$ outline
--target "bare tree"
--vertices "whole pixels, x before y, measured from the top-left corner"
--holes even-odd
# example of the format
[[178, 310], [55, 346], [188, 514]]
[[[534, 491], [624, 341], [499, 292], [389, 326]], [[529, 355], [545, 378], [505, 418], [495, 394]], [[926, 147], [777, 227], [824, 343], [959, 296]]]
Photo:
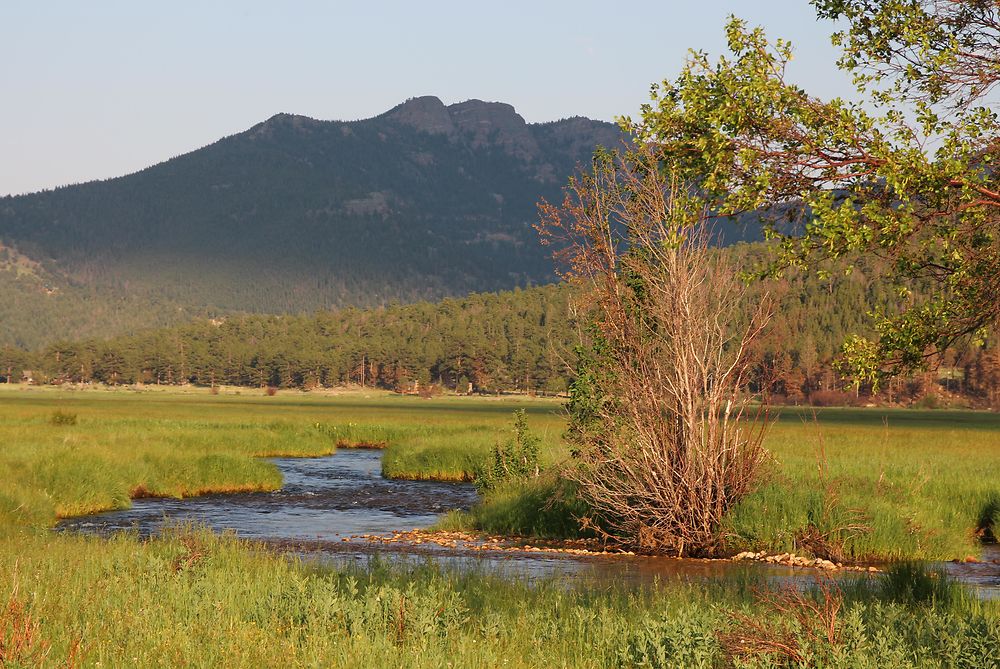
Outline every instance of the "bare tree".
[[749, 369], [748, 349], [769, 321], [768, 299], [751, 306], [745, 286], [722, 254], [711, 247], [712, 235], [702, 203], [688, 184], [681, 184], [662, 168], [653, 149], [640, 147], [624, 152], [600, 154], [592, 171], [573, 178], [562, 207], [542, 204], [539, 229], [545, 241], [558, 245], [567, 278], [583, 285], [583, 297], [593, 319], [590, 341], [581, 348], [581, 360], [570, 403], [570, 435], [576, 457], [565, 475], [576, 483], [595, 514], [583, 524], [646, 551], [686, 555], [710, 554], [719, 548], [721, 523], [726, 513], [758, 483], [766, 456], [762, 441], [767, 421], [762, 411], [752, 411], [743, 390]]

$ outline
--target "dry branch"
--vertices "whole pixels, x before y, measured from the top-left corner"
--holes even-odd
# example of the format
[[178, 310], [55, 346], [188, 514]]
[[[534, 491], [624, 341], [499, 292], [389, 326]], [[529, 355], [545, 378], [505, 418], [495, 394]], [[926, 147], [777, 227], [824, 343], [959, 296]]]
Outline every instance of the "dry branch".
[[709, 554], [720, 548], [719, 526], [728, 510], [758, 483], [766, 454], [761, 444], [767, 421], [763, 410], [752, 411], [743, 389], [747, 379], [749, 346], [762, 332], [769, 318], [769, 300], [748, 306], [748, 293], [733, 267], [711, 247], [712, 237], [705, 210], [689, 184], [681, 184], [662, 170], [651, 148], [641, 148], [597, 157], [593, 171], [572, 181], [562, 208], [543, 205], [541, 230], [545, 239], [560, 246], [568, 277], [582, 285], [593, 320], [600, 399], [589, 404], [587, 417], [574, 416], [571, 432], [578, 458], [565, 475], [576, 482], [597, 516], [583, 521], [643, 550], [684, 555]]

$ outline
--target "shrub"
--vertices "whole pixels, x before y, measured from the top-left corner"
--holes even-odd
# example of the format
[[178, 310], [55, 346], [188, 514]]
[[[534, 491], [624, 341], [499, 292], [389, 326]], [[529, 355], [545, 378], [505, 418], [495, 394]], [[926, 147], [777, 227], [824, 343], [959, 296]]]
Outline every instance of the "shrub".
[[712, 249], [713, 236], [695, 185], [680, 183], [663, 166], [667, 161], [643, 140], [627, 153], [604, 153], [595, 158], [593, 170], [572, 180], [563, 208], [543, 205], [541, 230], [547, 239], [566, 243], [561, 255], [582, 287], [591, 320], [590, 339], [581, 343], [576, 377], [571, 386], [569, 439], [575, 450], [576, 465], [565, 470], [596, 515], [583, 522], [643, 551], [688, 555], [713, 554], [721, 544], [720, 524], [728, 511], [759, 484], [767, 454], [761, 445], [767, 420], [756, 420], [743, 389], [751, 369], [749, 351], [769, 320], [770, 301], [765, 298], [748, 309], [747, 288], [728, 261]]
[[514, 411], [514, 436], [504, 443], [495, 445], [486, 464], [476, 468], [475, 479], [477, 490], [481, 493], [492, 490], [509, 481], [538, 477], [540, 472], [539, 459], [539, 438], [531, 433], [527, 425], [525, 410]]
[[437, 396], [441, 394], [440, 386], [433, 384], [424, 384], [419, 387], [418, 393], [421, 398], [428, 399]]
[[61, 410], [55, 410], [50, 417], [50, 422], [52, 425], [63, 426], [77, 425], [77, 414], [63, 411]]

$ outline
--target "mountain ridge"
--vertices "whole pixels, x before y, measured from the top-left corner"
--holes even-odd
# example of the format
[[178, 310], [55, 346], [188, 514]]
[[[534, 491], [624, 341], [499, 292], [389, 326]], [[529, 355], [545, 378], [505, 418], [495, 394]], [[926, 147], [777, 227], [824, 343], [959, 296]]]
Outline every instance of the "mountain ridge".
[[[130, 319], [118, 313], [129, 308], [164, 321], [163, 305], [185, 317], [233, 312], [296, 313], [326, 308], [407, 302], [546, 283], [554, 279], [552, 264], [532, 229], [539, 199], [559, 199], [567, 177], [600, 146], [619, 143], [621, 134], [614, 124], [577, 117], [545, 123], [528, 123], [509, 104], [471, 100], [448, 105], [432, 95], [410, 99], [377, 116], [356, 121], [321, 120], [283, 112], [203, 147], [127, 175], [25, 195], [0, 198], [0, 243], [41, 266], [45, 284], [61, 292], [64, 303], [76, 291], [105, 306], [115, 327], [103, 332], [98, 322], [83, 330], [47, 314], [45, 331], [65, 326], [65, 337], [119, 334]], [[16, 335], [27, 304], [35, 319], [45, 315], [52, 301], [23, 278], [0, 270], [0, 344], [16, 341], [40, 344], [39, 335]]]

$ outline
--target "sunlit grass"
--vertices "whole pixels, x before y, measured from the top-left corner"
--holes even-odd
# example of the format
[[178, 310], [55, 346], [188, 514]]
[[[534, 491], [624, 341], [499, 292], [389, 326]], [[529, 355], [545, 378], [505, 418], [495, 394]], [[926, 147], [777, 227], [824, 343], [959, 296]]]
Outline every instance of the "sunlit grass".
[[[561, 437], [565, 420], [558, 402], [521, 399], [448, 398], [432, 400], [388, 395], [328, 397], [293, 392], [276, 396], [193, 393], [64, 392], [41, 390], [18, 392], [0, 389], [0, 476], [0, 523], [49, 524], [57, 517], [127, 506], [130, 497], [145, 495], [185, 496], [208, 492], [275, 489], [281, 482], [276, 468], [254, 456], [327, 454], [338, 445], [386, 445], [382, 472], [395, 478], [468, 480], [495, 443], [509, 438], [513, 409], [526, 408], [530, 429], [542, 439], [542, 463], [552, 471], [569, 456]], [[995, 519], [1000, 489], [1000, 416], [988, 413], [827, 409], [815, 414], [786, 409], [772, 427], [766, 443], [774, 458], [768, 482], [731, 514], [726, 528], [730, 549], [817, 552], [817, 536], [848, 559], [957, 558], [978, 552], [976, 532]], [[513, 532], [546, 535], [573, 534], [575, 506], [553, 495], [544, 482], [524, 487], [504, 486], [461, 522], [491, 532]]]
[[[124, 534], [108, 540], [52, 533], [45, 528], [58, 516], [126, 505], [137, 494], [187, 495], [210, 491], [275, 488], [281, 476], [261, 455], [319, 455], [342, 445], [387, 443], [385, 471], [402, 476], [465, 477], [498, 440], [508, 439], [513, 408], [527, 408], [529, 427], [543, 438], [543, 461], [551, 468], [568, 455], [558, 439], [564, 425], [557, 403], [468, 399], [425, 401], [414, 398], [171, 394], [0, 392], [0, 609], [23, 617], [0, 621], [0, 627], [29, 622], [42, 660], [13, 658], [11, 666], [60, 666], [76, 646], [85, 666], [146, 667], [198, 666], [535, 667], [721, 666], [726, 662], [717, 634], [734, 628], [733, 610], [782, 625], [782, 616], [755, 600], [754, 589], [765, 585], [751, 575], [703, 584], [635, 588], [605, 583], [576, 586], [549, 580], [529, 584], [477, 569], [463, 572], [419, 564], [332, 568], [296, 563], [245, 543], [199, 530], [181, 530], [147, 542]], [[998, 419], [979, 414], [892, 413], [886, 431], [877, 412], [823, 412], [816, 426], [787, 413], [768, 439], [776, 458], [773, 480], [732, 517], [733, 540], [758, 545], [795, 545], [795, 529], [816, 519], [836, 525], [859, 507], [875, 531], [847, 542], [859, 552], [899, 545], [898, 554], [974, 551], [972, 531], [984, 512], [981, 506], [996, 489]], [[843, 649], [816, 648], [825, 666], [938, 667], [945, 656], [953, 666], [987, 667], [1000, 641], [998, 607], [915, 571], [847, 590], [843, 615]], [[471, 516], [450, 515], [441, 522], [560, 537], [574, 532], [574, 509], [551, 476], [524, 485], [503, 485]], [[745, 666], [779, 666], [764, 657]]]
[[[753, 592], [766, 584], [749, 573], [726, 580], [638, 589], [608, 582], [573, 588], [552, 578], [530, 583], [483, 569], [454, 570], [417, 562], [405, 565], [376, 561], [363, 567], [323, 567], [300, 564], [227, 537], [188, 528], [145, 543], [125, 535], [107, 540], [75, 536], [50, 537], [33, 531], [0, 538], [0, 594], [15, 594], [37, 627], [38, 642], [49, 648], [43, 666], [58, 666], [75, 645], [86, 666], [143, 667], [205, 666], [526, 667], [715, 667], [725, 663], [718, 635], [735, 628], [731, 611], [749, 611], [758, 619], [779, 624], [782, 616], [757, 602]], [[958, 594], [942, 602], [915, 597], [891, 583], [850, 589], [841, 618], [843, 644], [839, 649], [816, 643], [814, 659], [830, 667], [876, 666], [883, 667], [941, 666], [942, 654], [956, 653], [948, 666], [986, 667], [1000, 640], [1000, 619], [996, 605]], [[791, 666], [762, 658], [747, 667]], [[888, 602], [877, 601], [883, 588], [892, 596]]]
[[741, 548], [802, 551], [804, 547], [795, 534], [811, 525], [834, 542], [841, 542], [846, 558], [958, 558], [978, 553], [977, 530], [983, 521], [984, 510], [1000, 493], [1000, 415], [977, 412], [950, 412], [863, 410], [826, 410], [814, 416], [787, 409], [781, 419], [773, 425], [766, 443], [775, 460], [769, 482], [730, 516], [731, 541]]
[[[984, 528], [998, 521], [1000, 505], [1000, 416], [990, 413], [827, 409], [816, 413], [785, 409], [768, 434], [766, 445], [773, 457], [765, 483], [730, 514], [725, 530], [729, 551], [754, 550], [814, 554], [846, 560], [953, 559], [979, 554]], [[552, 535], [554, 528], [570, 526], [552, 516], [573, 508], [551, 494], [539, 494], [539, 483], [522, 487], [512, 486], [492, 494], [468, 514], [454, 514], [448, 521], [450, 527], [488, 531]], [[564, 457], [565, 447], [550, 447], [549, 458]]]
[[[0, 387], [0, 519], [0, 523], [51, 524], [56, 518], [126, 507], [131, 497], [155, 495], [182, 497], [212, 492], [271, 490], [281, 486], [280, 472], [262, 456], [312, 456], [330, 454], [338, 446], [387, 444], [386, 473], [403, 478], [468, 479], [477, 460], [501, 435], [514, 408], [525, 405], [539, 427], [556, 435], [561, 425], [556, 402], [464, 399], [426, 400], [388, 395], [329, 397], [289, 393], [277, 396], [194, 393], [15, 390]], [[73, 416], [73, 421], [53, 421], [53, 416]]]

